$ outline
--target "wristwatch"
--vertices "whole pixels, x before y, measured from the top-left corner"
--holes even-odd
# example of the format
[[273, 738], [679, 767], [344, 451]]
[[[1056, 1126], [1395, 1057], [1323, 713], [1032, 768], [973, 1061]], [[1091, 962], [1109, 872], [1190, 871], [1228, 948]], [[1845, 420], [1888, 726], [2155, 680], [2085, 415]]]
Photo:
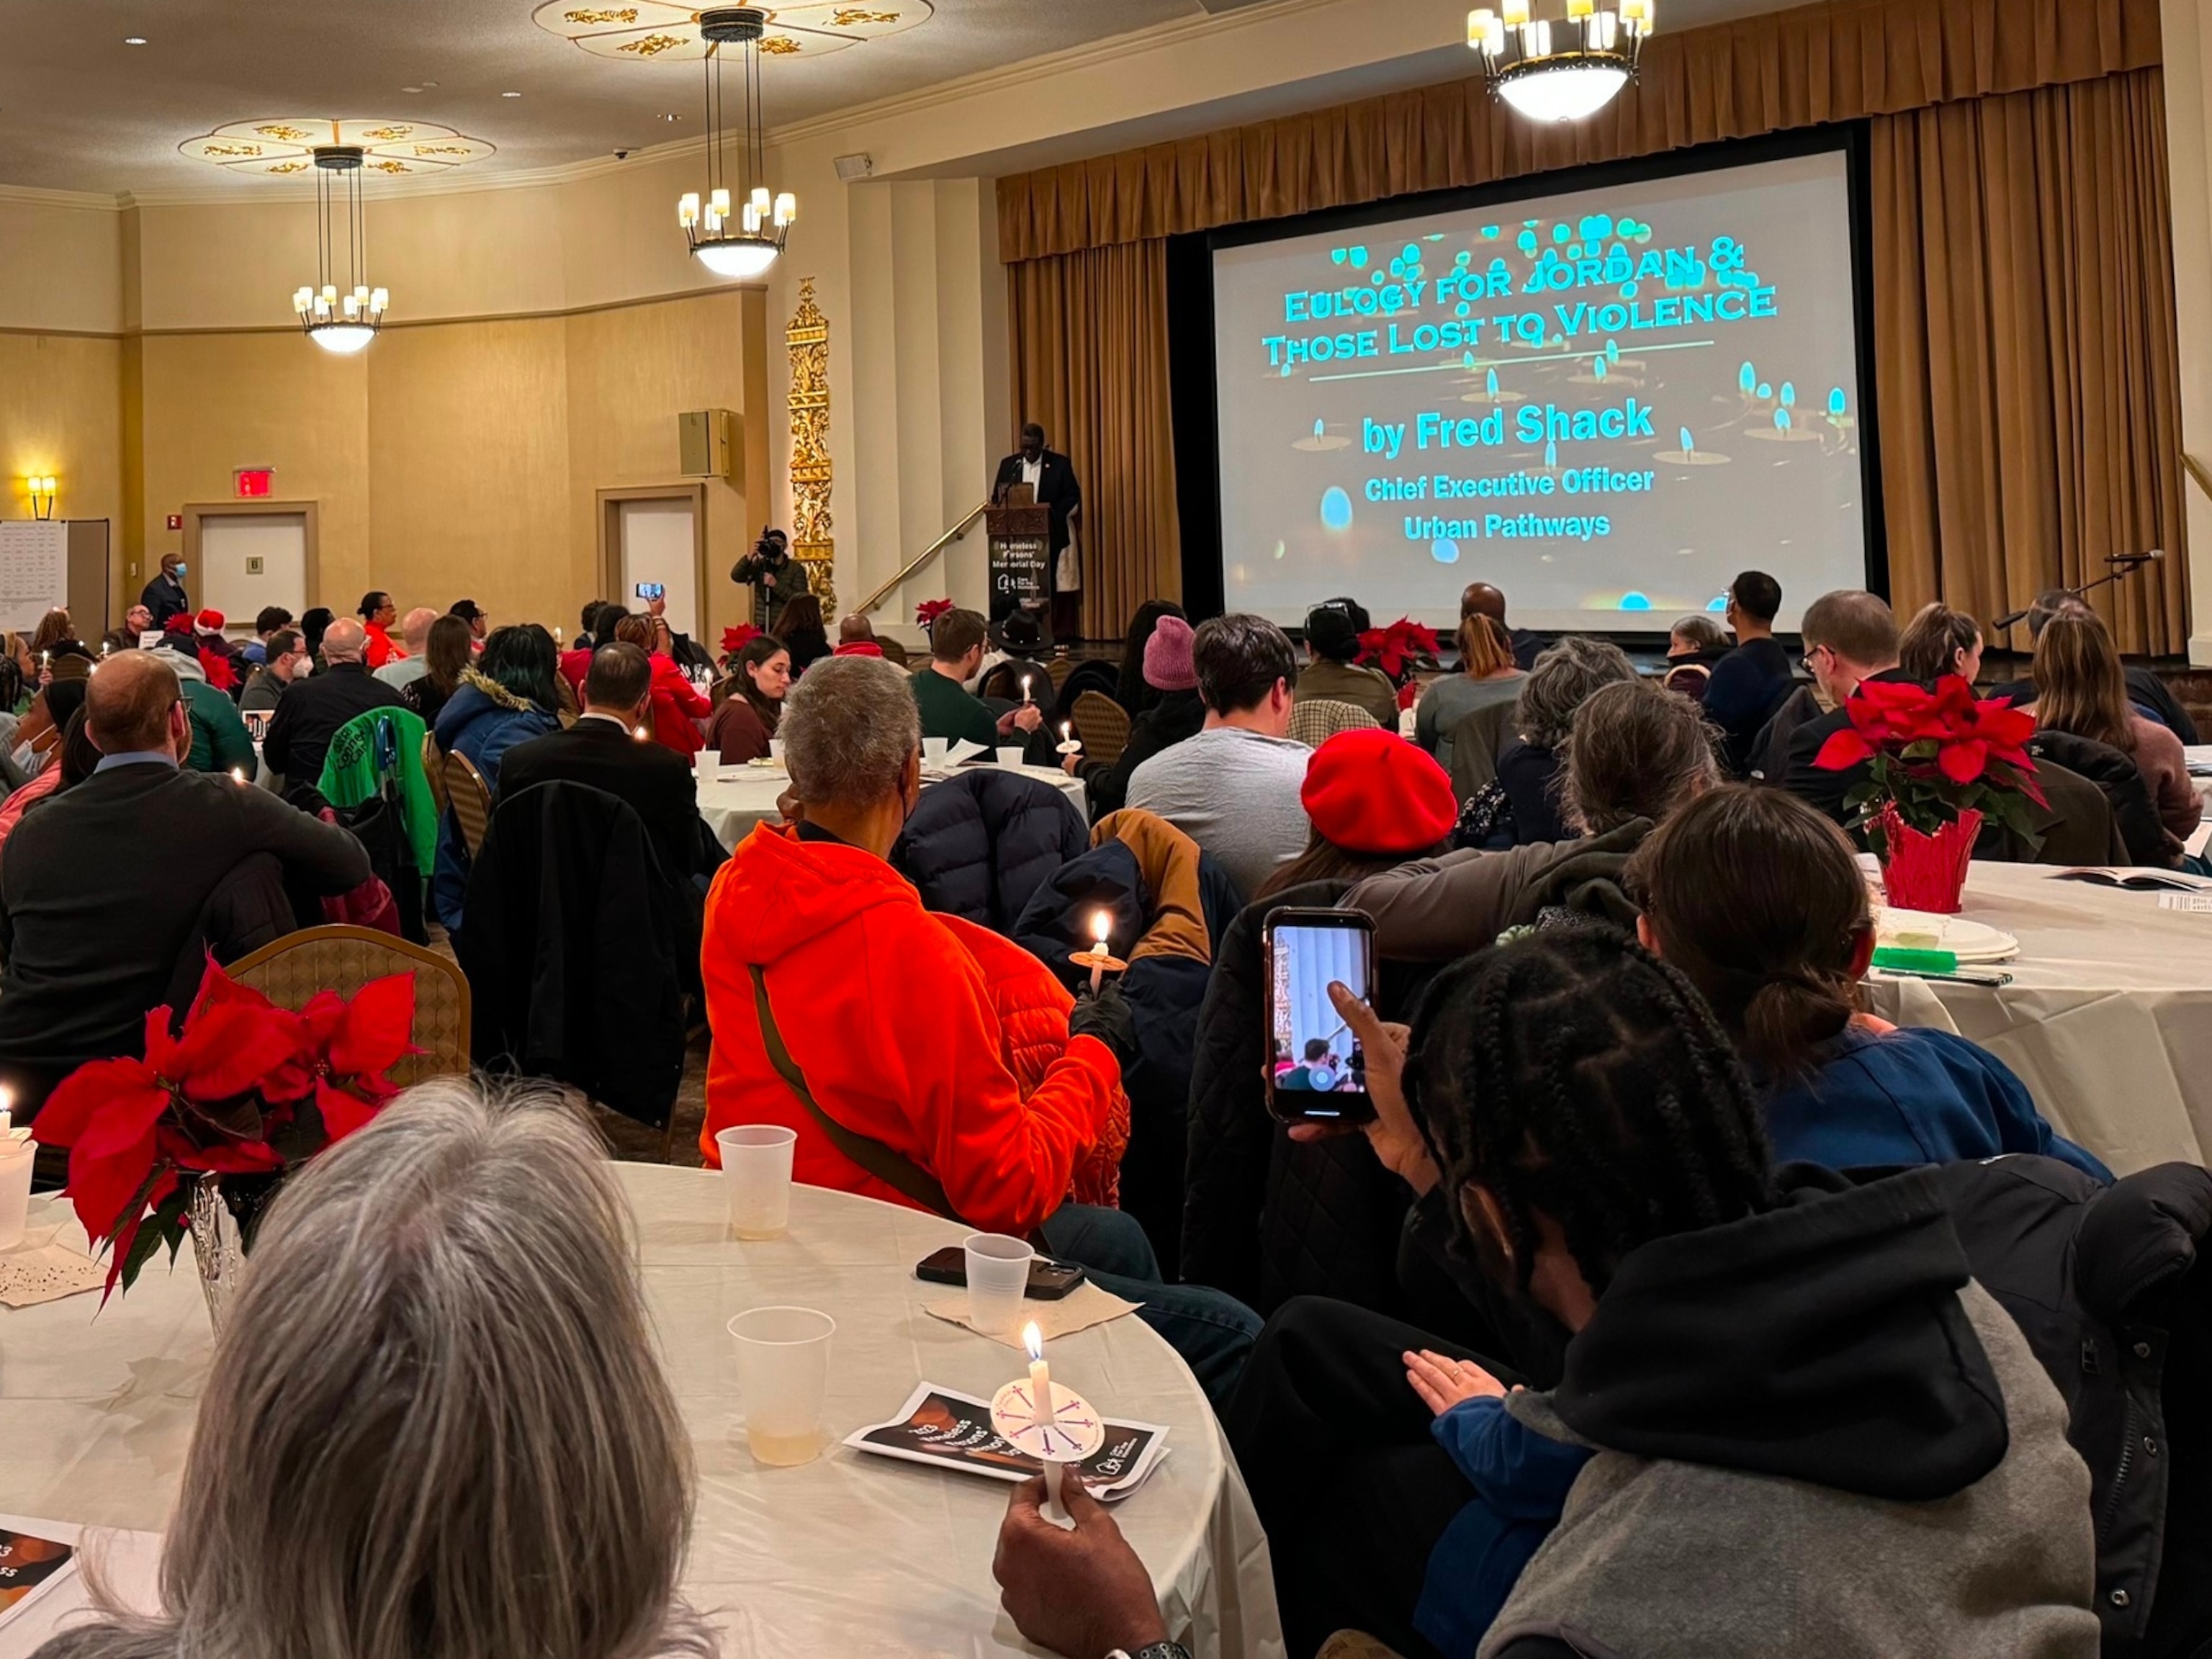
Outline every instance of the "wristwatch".
[[1105, 1659], [1193, 1659], [1188, 1650], [1174, 1641], [1163, 1641], [1145, 1647], [1133, 1654], [1126, 1650], [1114, 1650], [1105, 1656]]

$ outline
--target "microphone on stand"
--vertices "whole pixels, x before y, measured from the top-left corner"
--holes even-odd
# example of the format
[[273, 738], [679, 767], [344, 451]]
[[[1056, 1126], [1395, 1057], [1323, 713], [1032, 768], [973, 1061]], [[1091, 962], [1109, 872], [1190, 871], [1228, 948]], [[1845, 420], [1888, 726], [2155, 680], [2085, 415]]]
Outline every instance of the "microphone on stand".
[[[2152, 549], [2142, 552], [2109, 555], [2104, 562], [2112, 568], [2109, 575], [2075, 588], [2060, 590], [2069, 597], [2081, 599], [2095, 588], [2112, 583], [2148, 564], [2164, 560], [2167, 555], [2164, 549]], [[2005, 634], [2029, 617], [2034, 607], [2031, 605], [1994, 619], [1991, 624], [1992, 632]]]

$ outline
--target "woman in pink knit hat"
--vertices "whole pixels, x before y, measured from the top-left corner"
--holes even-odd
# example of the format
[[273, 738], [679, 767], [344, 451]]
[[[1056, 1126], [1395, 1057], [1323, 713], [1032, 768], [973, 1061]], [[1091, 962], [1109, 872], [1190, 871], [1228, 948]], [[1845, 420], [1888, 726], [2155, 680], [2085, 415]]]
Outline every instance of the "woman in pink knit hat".
[[1066, 763], [1066, 770], [1085, 779], [1092, 821], [1096, 822], [1125, 805], [1129, 779], [1138, 766], [1156, 754], [1196, 734], [1203, 726], [1206, 714], [1199, 695], [1193, 657], [1194, 629], [1181, 616], [1167, 615], [1158, 617], [1143, 652], [1143, 673], [1146, 684], [1160, 695], [1158, 702], [1135, 720], [1121, 756], [1110, 766], [1073, 755]]

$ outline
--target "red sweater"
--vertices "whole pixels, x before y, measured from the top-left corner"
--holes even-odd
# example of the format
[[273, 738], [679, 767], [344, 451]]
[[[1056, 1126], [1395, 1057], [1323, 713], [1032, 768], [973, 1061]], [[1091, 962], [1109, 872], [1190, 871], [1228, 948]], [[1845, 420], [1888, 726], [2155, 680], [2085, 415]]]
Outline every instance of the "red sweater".
[[698, 722], [714, 713], [711, 702], [693, 685], [670, 656], [653, 654], [651, 659], [653, 673], [651, 684], [652, 732], [654, 741], [686, 757], [696, 753], [704, 744]]

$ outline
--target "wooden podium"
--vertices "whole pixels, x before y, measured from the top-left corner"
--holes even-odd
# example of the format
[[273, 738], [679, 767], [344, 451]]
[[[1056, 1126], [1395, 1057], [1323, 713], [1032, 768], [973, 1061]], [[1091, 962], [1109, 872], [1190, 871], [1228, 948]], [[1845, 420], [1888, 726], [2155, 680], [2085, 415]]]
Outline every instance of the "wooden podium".
[[1051, 507], [1026, 504], [991, 507], [986, 512], [990, 623], [1000, 623], [1018, 610], [1027, 609], [1036, 615], [1041, 625], [1048, 625], [1053, 578], [1050, 553]]

